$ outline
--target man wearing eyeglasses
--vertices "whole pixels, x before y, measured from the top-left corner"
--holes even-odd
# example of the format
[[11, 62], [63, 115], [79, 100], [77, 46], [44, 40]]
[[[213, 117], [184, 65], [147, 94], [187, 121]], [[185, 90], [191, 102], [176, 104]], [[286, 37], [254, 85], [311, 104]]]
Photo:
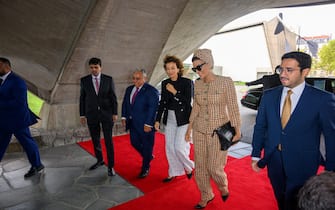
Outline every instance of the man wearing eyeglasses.
[[145, 70], [136, 70], [132, 76], [133, 85], [130, 86], [126, 89], [122, 105], [122, 125], [126, 127], [126, 130], [130, 130], [130, 136], [131, 144], [137, 151], [142, 157], [142, 165], [140, 173], [138, 174], [138, 178], [144, 178], [149, 175], [150, 163], [153, 158], [154, 134], [155, 136], [154, 122], [155, 124], [156, 113], [158, 106], [159, 98], [157, 89], [152, 86], [145, 81], [147, 76]]
[[[257, 172], [262, 168], [267, 166], [269, 178], [280, 210], [293, 210], [297, 208], [297, 193], [307, 179], [311, 177], [317, 173], [321, 161], [320, 146], [320, 137], [322, 132], [325, 138], [326, 152], [325, 170], [331, 171], [335, 170], [335, 95], [318, 89], [306, 84], [305, 79], [309, 72], [311, 67], [311, 56], [302, 52], [291, 52], [283, 55], [281, 64], [277, 71], [280, 75], [282, 86], [265, 91], [259, 107], [253, 134], [252, 166], [253, 170]], [[264, 149], [264, 155], [261, 156], [262, 149]]]

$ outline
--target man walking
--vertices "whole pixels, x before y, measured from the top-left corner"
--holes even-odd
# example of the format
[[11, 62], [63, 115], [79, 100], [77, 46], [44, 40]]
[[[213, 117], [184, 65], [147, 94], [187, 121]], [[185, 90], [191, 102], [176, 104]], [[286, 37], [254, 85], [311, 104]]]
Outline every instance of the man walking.
[[0, 56], [0, 161], [1, 161], [13, 135], [16, 137], [26, 153], [31, 166], [30, 170], [24, 175], [26, 179], [42, 171], [45, 168], [41, 162], [38, 146], [32, 137], [29, 128], [30, 125], [37, 123], [36, 116], [29, 110], [27, 100], [27, 86], [23, 79], [22, 79], [11, 70], [11, 62], [6, 58]]
[[[252, 146], [252, 167], [255, 172], [267, 166], [268, 174], [280, 210], [295, 210], [297, 207], [297, 194], [299, 190], [303, 185], [305, 181], [317, 173], [321, 161], [320, 146], [320, 136], [322, 132], [325, 138], [326, 152], [325, 170], [331, 171], [335, 170], [335, 95], [313, 87], [305, 83], [305, 78], [309, 73], [311, 66], [311, 56], [302, 52], [291, 52], [283, 55], [281, 65], [277, 70], [280, 75], [282, 86], [277, 87], [264, 92], [257, 115], [254, 130]], [[261, 152], [264, 148], [264, 154], [261, 159]]]
[[132, 81], [133, 79], [133, 85], [129, 86], [126, 90], [123, 101], [122, 106], [122, 125], [126, 126], [126, 130], [130, 129], [130, 137], [132, 146], [137, 150], [142, 157], [142, 167], [140, 172], [138, 176], [140, 178], [145, 178], [149, 173], [150, 163], [153, 158], [152, 152], [153, 152], [155, 130], [154, 127], [155, 119], [159, 101], [158, 92], [154, 87], [146, 83], [146, 74], [144, 70], [136, 70], [133, 74]]
[[82, 78], [81, 77], [80, 90], [80, 118], [83, 125], [87, 123], [94, 147], [94, 150], [97, 162], [90, 167], [89, 170], [93, 170], [104, 164], [100, 140], [101, 126], [103, 131], [108, 161], [108, 176], [115, 176], [114, 165], [114, 150], [112, 138], [112, 131], [114, 123], [117, 119], [117, 99], [114, 86], [113, 78], [101, 73], [102, 67], [101, 59], [97, 58], [91, 58], [89, 61], [90, 74]]

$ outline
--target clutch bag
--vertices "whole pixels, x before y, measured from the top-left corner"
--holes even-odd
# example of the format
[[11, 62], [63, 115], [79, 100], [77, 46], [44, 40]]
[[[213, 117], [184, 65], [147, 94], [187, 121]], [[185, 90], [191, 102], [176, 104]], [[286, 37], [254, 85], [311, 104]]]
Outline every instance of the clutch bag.
[[221, 151], [222, 149], [224, 151], [229, 149], [229, 147], [237, 143], [240, 140], [233, 142], [232, 141], [233, 137], [235, 136], [236, 132], [234, 127], [232, 127], [230, 122], [228, 122], [223, 125], [213, 130], [212, 137], [213, 137], [215, 133], [217, 134], [220, 142], [221, 147]]

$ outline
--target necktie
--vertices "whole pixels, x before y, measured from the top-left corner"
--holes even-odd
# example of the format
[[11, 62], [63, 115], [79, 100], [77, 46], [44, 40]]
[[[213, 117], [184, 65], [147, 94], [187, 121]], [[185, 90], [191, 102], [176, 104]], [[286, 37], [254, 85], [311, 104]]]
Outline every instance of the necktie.
[[285, 127], [290, 117], [291, 113], [291, 101], [290, 97], [293, 92], [291, 91], [293, 90], [288, 90], [287, 93], [287, 95], [285, 99], [283, 107], [281, 120], [282, 128], [286, 128]]
[[139, 88], [136, 88], [136, 91], [134, 93], [132, 97], [131, 104], [134, 104], [135, 99], [139, 91]]
[[99, 82], [97, 77], [95, 77], [95, 82], [96, 92], [98, 95], [99, 89]]

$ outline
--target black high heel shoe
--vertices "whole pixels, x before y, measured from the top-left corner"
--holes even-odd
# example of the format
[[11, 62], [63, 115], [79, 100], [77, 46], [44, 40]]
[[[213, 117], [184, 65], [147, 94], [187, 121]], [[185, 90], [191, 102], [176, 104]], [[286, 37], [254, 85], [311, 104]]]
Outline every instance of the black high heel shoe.
[[227, 198], [228, 200], [229, 194], [228, 192], [226, 195], [223, 195], [221, 196], [223, 201], [226, 202]]
[[172, 176], [174, 177], [168, 177], [162, 180], [162, 182], [166, 183], [171, 181], [176, 177]]
[[215, 197], [213, 197], [213, 198], [207, 201], [205, 206], [201, 206], [199, 203], [195, 206], [193, 207], [196, 209], [204, 209], [210, 202], [214, 200]]
[[192, 178], [193, 174], [192, 170], [191, 172], [186, 174], [187, 178], [190, 179]]

